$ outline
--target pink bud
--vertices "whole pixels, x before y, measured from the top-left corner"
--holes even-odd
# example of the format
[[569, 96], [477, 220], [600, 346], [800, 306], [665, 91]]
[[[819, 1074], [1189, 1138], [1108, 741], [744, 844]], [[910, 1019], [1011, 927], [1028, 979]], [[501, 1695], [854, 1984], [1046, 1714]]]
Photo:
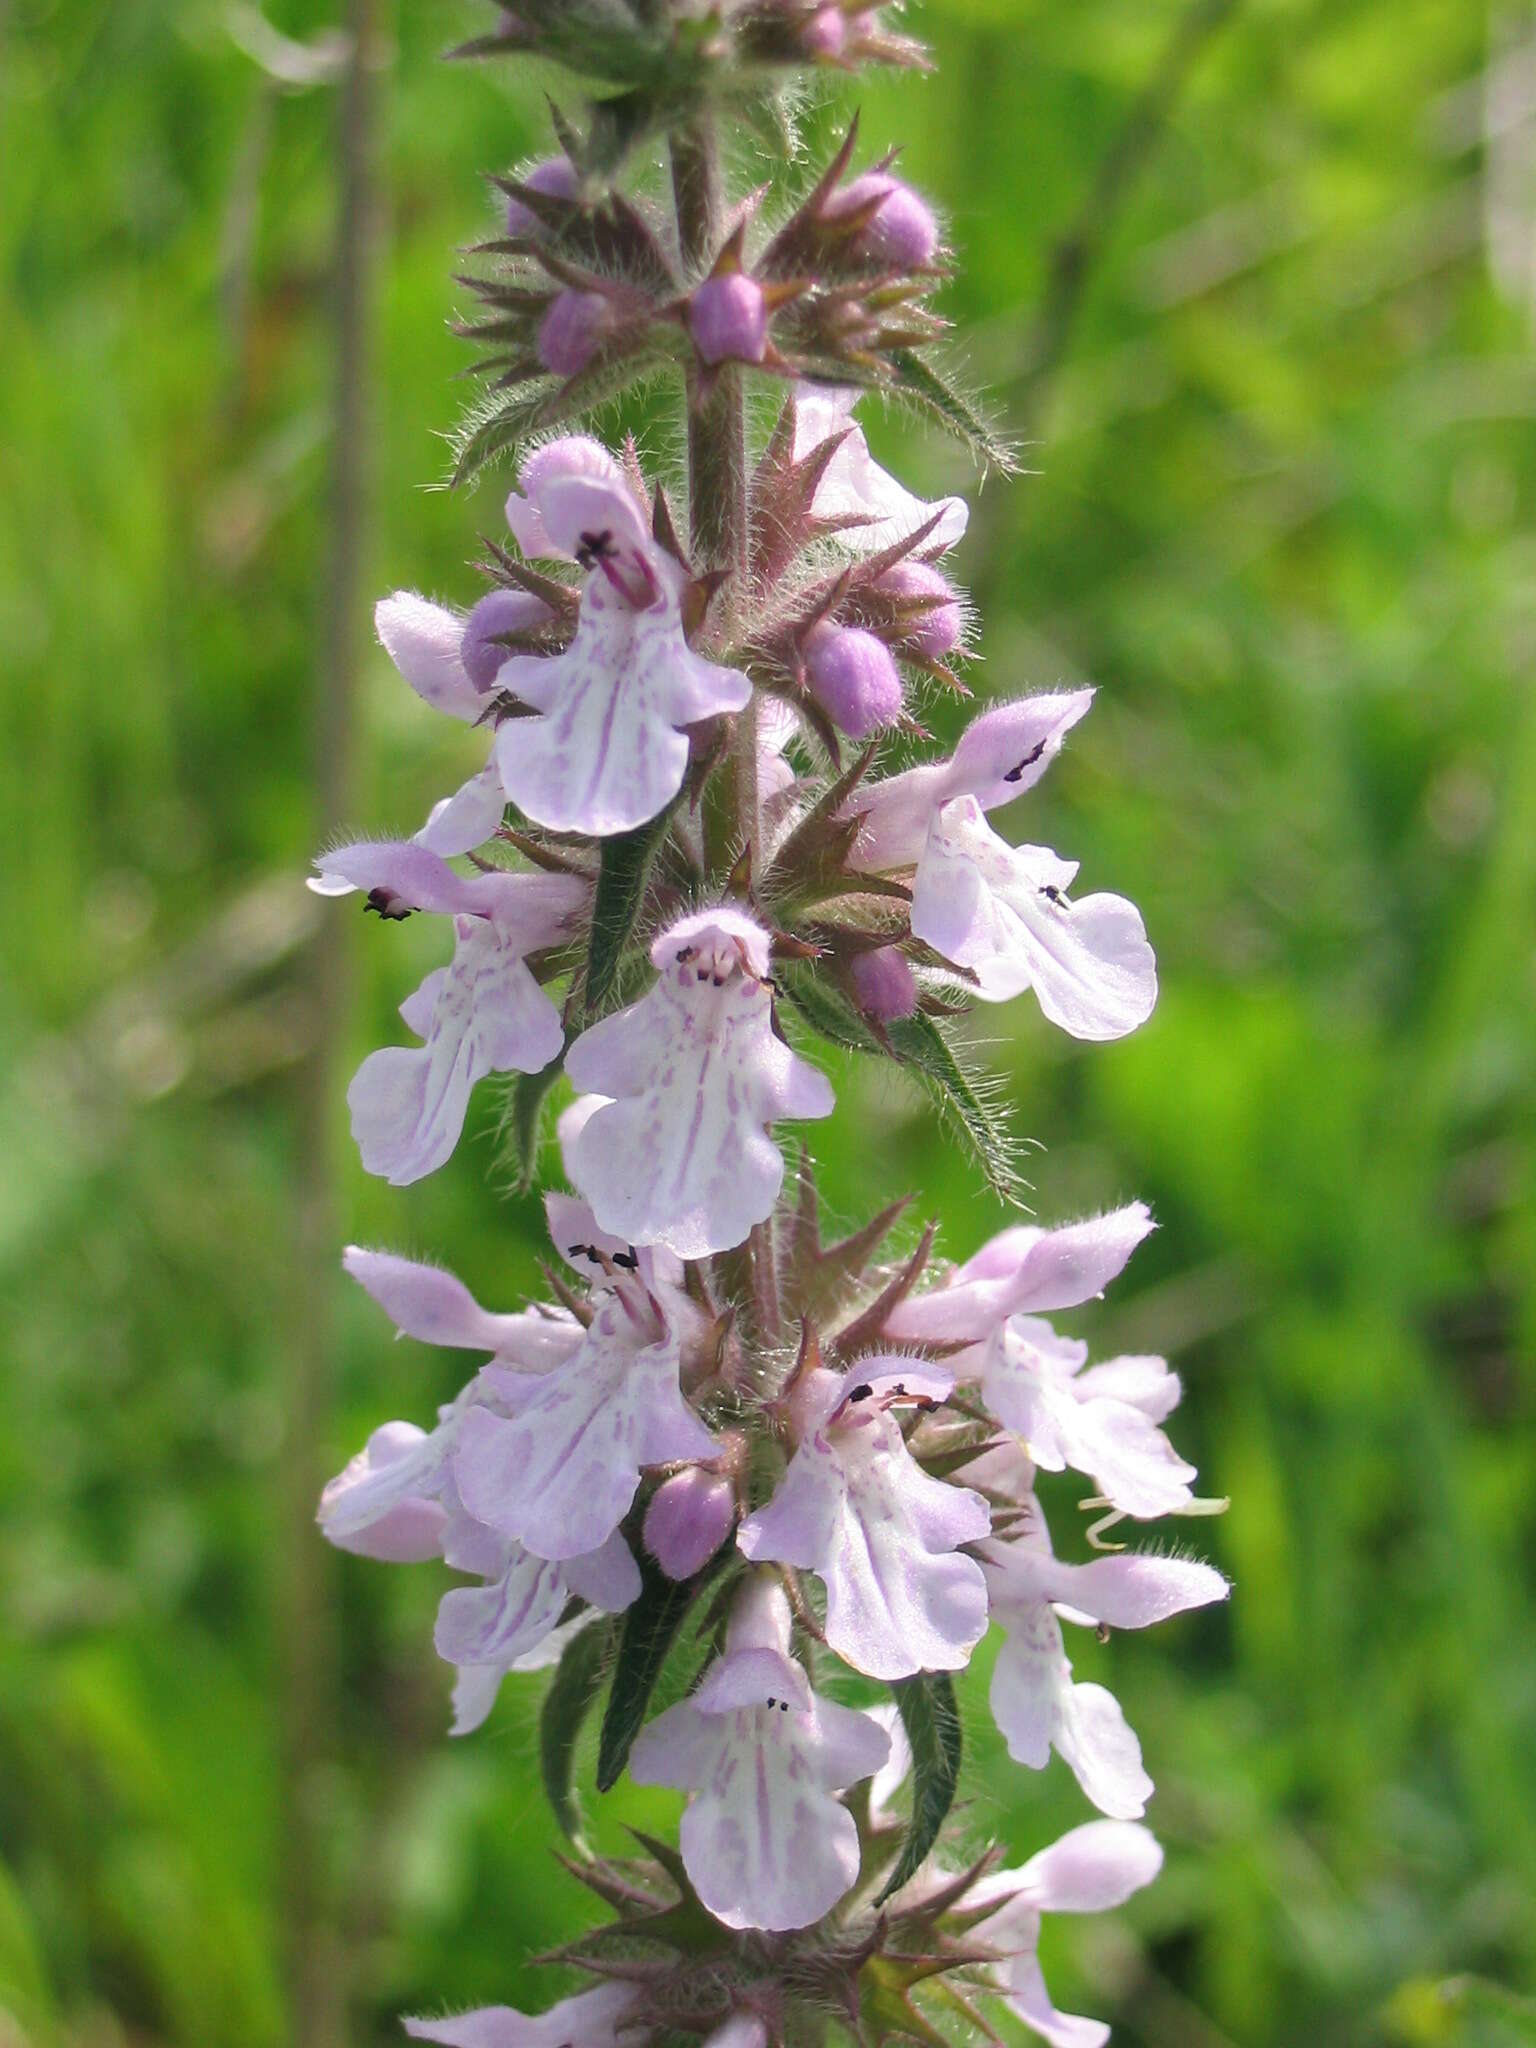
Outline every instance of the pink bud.
[[903, 622], [903, 639], [915, 650], [932, 659], [942, 659], [959, 645], [963, 630], [962, 612], [950, 584], [940, 571], [929, 564], [907, 560], [898, 563], [881, 576], [875, 588], [902, 603], [922, 603], [923, 609], [914, 611]]
[[804, 648], [807, 681], [812, 695], [835, 724], [852, 739], [861, 739], [895, 721], [902, 711], [902, 685], [894, 660], [882, 641], [866, 630], [821, 622], [807, 637]]
[[918, 269], [931, 262], [938, 248], [939, 232], [936, 220], [926, 203], [912, 188], [886, 172], [866, 172], [846, 183], [825, 205], [826, 218], [842, 219], [879, 199], [877, 208], [855, 237], [853, 245], [858, 254], [896, 269]]
[[[537, 193], [552, 198], [575, 201], [579, 188], [579, 178], [575, 167], [568, 158], [562, 156], [541, 162], [516, 181]], [[526, 237], [543, 233], [545, 225], [537, 215], [515, 198], [509, 196], [506, 203], [506, 232], [509, 237]]]
[[858, 1007], [870, 1018], [883, 1023], [911, 1016], [917, 1007], [918, 989], [911, 967], [898, 947], [890, 946], [854, 955], [848, 969]]
[[826, 5], [817, 9], [801, 28], [800, 37], [802, 47], [808, 56], [837, 56], [843, 51], [847, 37], [847, 23], [842, 9], [835, 5]]
[[544, 601], [530, 592], [499, 587], [478, 600], [466, 619], [460, 653], [461, 664], [476, 689], [484, 694], [494, 687], [500, 667], [508, 659], [510, 650], [500, 643], [499, 636], [529, 632], [549, 618], [549, 610]]
[[767, 348], [767, 313], [762, 288], [751, 278], [739, 272], [709, 277], [697, 288], [688, 304], [688, 327], [702, 361], [712, 365], [730, 359], [761, 363]]
[[608, 322], [609, 304], [602, 294], [571, 289], [562, 290], [549, 305], [538, 330], [537, 353], [546, 370], [563, 377], [573, 377], [583, 370], [596, 351]]
[[643, 1524], [643, 1543], [667, 1577], [680, 1583], [691, 1578], [713, 1557], [730, 1533], [736, 1514], [734, 1493], [730, 1480], [701, 1466], [691, 1466], [665, 1480], [651, 1499]]

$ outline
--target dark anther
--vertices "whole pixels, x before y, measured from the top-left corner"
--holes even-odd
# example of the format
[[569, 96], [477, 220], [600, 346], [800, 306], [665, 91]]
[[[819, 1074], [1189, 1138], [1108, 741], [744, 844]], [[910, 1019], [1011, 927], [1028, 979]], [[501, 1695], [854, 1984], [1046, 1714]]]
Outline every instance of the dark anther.
[[363, 906], [364, 914], [371, 910], [385, 920], [402, 921], [412, 914], [412, 907], [385, 887], [377, 887], [369, 892]]
[[1040, 893], [1053, 904], [1060, 906], [1066, 902], [1062, 892], [1054, 884], [1046, 884], [1041, 887]]
[[1004, 775], [1004, 781], [1011, 784], [1019, 781], [1027, 769], [1040, 759], [1045, 750], [1046, 741], [1042, 739], [1022, 761]]
[[861, 1383], [852, 1390], [848, 1397], [850, 1404], [863, 1401], [872, 1397], [873, 1391], [872, 1386], [867, 1383]]
[[767, 1700], [767, 1706], [771, 1709], [776, 1705], [776, 1701], [773, 1696], [769, 1696]]
[[638, 1257], [634, 1248], [630, 1247], [627, 1251], [615, 1253], [611, 1262], [616, 1266], [631, 1271], [636, 1271], [638, 1267]]
[[582, 568], [589, 571], [602, 561], [613, 557], [616, 553], [610, 531], [605, 530], [595, 533], [584, 532], [580, 535], [576, 558]]
[[691, 946], [685, 946], [679, 950], [676, 956], [676, 964], [687, 964], [694, 956], [696, 949]]
[[1100, 1621], [1095, 1630], [1096, 1640], [1102, 1644], [1106, 1644], [1110, 1641], [1111, 1633], [1110, 1627], [1106, 1622]]
[[602, 1264], [602, 1256], [596, 1246], [577, 1243], [570, 1246], [570, 1254], [572, 1258], [581, 1257], [585, 1258], [596, 1264]]
[[789, 1702], [779, 1702], [780, 1710], [788, 1712], [789, 1708]]

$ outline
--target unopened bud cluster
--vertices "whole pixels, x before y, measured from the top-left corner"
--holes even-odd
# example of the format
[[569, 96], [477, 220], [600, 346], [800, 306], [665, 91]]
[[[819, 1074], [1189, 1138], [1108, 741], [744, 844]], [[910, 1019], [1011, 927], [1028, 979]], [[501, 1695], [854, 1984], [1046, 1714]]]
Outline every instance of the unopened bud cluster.
[[[521, 442], [487, 594], [465, 615], [406, 591], [378, 605], [379, 640], [411, 689], [482, 737], [484, 764], [407, 839], [361, 840], [323, 853], [313, 886], [380, 913], [443, 920], [443, 961], [400, 1006], [410, 1042], [370, 1053], [347, 1097], [364, 1166], [398, 1186], [437, 1171], [453, 1155], [479, 1084], [500, 1074], [530, 1173], [557, 1075], [571, 1086], [556, 1126], [566, 1190], [547, 1193], [548, 1298], [490, 1311], [443, 1269], [354, 1246], [343, 1263], [403, 1335], [470, 1353], [475, 1369], [435, 1419], [385, 1423], [325, 1492], [319, 1519], [333, 1543], [376, 1559], [447, 1563], [434, 1643], [454, 1672], [454, 1733], [479, 1728], [508, 1676], [554, 1668], [547, 1714], [600, 1713], [597, 1778], [675, 1787], [686, 1801], [677, 1846], [574, 1866], [616, 1916], [570, 1949], [590, 1986], [535, 2020], [504, 2007], [405, 2023], [415, 2037], [466, 2048], [709, 2040], [715, 2047], [944, 2036], [943, 2026], [1003, 2008], [1053, 2041], [1100, 2042], [1102, 2028], [1054, 2012], [1035, 1961], [1042, 1913], [1113, 1907], [1156, 1874], [1162, 1851], [1139, 1821], [1153, 1787], [1115, 1697], [1074, 1677], [1062, 1626], [1139, 1627], [1226, 1597], [1219, 1572], [1169, 1551], [1103, 1548], [1080, 1563], [1057, 1557], [1034, 1489], [1037, 1469], [1083, 1474], [1095, 1527], [1208, 1511], [1163, 1427], [1182, 1390], [1159, 1357], [1100, 1359], [1054, 1320], [1103, 1292], [1153, 1226], [1142, 1204], [1048, 1227], [1018, 1221], [953, 1270], [932, 1260], [933, 1231], [893, 1250], [905, 1202], [871, 1189], [870, 1219], [828, 1242], [807, 1156], [787, 1170], [785, 1139], [835, 1107], [820, 1047], [855, 1047], [921, 1080], [996, 1191], [1016, 1191], [1006, 1135], [951, 1042], [955, 1017], [1031, 991], [1046, 1019], [1081, 1041], [1121, 1038], [1151, 1014], [1158, 984], [1140, 914], [1121, 896], [1075, 893], [1076, 863], [998, 832], [990, 814], [1024, 802], [1092, 703], [1086, 689], [1007, 698], [974, 716], [948, 754], [928, 740], [928, 704], [963, 696], [969, 608], [947, 562], [967, 527], [964, 501], [920, 502], [873, 460], [855, 409], [870, 387], [896, 388], [969, 420], [930, 352], [945, 252], [933, 211], [884, 163], [855, 168], [853, 134], [778, 227], [722, 210], [707, 259], [620, 175], [626, 151], [658, 132], [691, 168], [719, 111], [780, 90], [787, 67], [922, 61], [884, 9], [766, 0], [714, 7], [518, 0], [483, 46], [575, 59], [628, 87], [561, 135], [562, 152], [504, 182], [505, 228], [477, 285], [505, 412], [483, 414], [470, 446]], [[961, 1747], [951, 1682], [992, 1625], [1001, 1631], [989, 1702], [1011, 1758], [1033, 1771], [1059, 1756], [1100, 1814], [1013, 1870], [939, 1838]], [[697, 430], [682, 492], [573, 425], [582, 405], [666, 367]], [[696, 441], [700, 420], [739, 434], [746, 375], [779, 382], [779, 420], [739, 475]], [[563, 1825], [578, 1827], [569, 1776], [548, 1785]], [[725, 548], [685, 540], [736, 520]]]

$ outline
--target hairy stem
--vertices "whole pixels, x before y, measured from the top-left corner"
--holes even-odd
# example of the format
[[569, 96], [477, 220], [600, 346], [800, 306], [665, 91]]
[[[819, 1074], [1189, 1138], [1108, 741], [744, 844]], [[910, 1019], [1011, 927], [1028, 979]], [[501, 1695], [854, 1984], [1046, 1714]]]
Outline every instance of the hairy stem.
[[[723, 599], [729, 613], [739, 607], [745, 594], [748, 570], [747, 444], [744, 388], [740, 369], [727, 365], [708, 384], [694, 371], [687, 378], [687, 428], [691, 540], [697, 567], [730, 570], [733, 582]], [[680, 246], [685, 263], [694, 278], [708, 266], [721, 238], [725, 206], [718, 138], [708, 115], [674, 132], [670, 140], [672, 183]], [[734, 768], [737, 827], [741, 844], [751, 850], [754, 873], [759, 865], [760, 836], [755, 703], [737, 717]]]

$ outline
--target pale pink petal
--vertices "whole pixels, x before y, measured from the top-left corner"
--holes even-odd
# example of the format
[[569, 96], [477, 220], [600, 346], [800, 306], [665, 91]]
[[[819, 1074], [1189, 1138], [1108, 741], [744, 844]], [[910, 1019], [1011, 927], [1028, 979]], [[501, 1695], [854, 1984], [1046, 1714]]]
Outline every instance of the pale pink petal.
[[439, 1657], [456, 1665], [506, 1665], [538, 1644], [556, 1627], [569, 1596], [561, 1568], [529, 1553], [517, 1544], [505, 1545], [506, 1561], [501, 1575], [478, 1587], [458, 1587], [446, 1593], [439, 1605], [434, 1641]]
[[853, 412], [860, 393], [855, 389], [804, 382], [795, 387], [794, 459], [801, 460], [826, 440], [841, 433], [846, 436], [828, 464], [817, 488], [812, 510], [818, 518], [859, 520], [838, 536], [843, 546], [861, 553], [875, 553], [910, 537], [938, 513], [938, 523], [923, 545], [929, 548], [951, 549], [965, 535], [969, 512], [964, 500], [954, 496], [928, 504], [918, 499], [873, 460], [862, 430], [854, 423]]
[[616, 1530], [602, 1545], [589, 1554], [567, 1560], [562, 1569], [573, 1595], [608, 1613], [623, 1612], [638, 1598], [642, 1588], [640, 1573], [628, 1544]]
[[1075, 1566], [1049, 1557], [1032, 1558], [1021, 1569], [1043, 1598], [1062, 1604], [1094, 1621], [1116, 1628], [1140, 1628], [1156, 1624], [1173, 1615], [1227, 1599], [1231, 1588], [1220, 1572], [1198, 1560], [1124, 1551]]
[[959, 796], [973, 797], [986, 811], [1010, 802], [1038, 782], [1059, 752], [1066, 733], [1088, 713], [1095, 692], [1085, 689], [1026, 698], [998, 704], [975, 717], [962, 735], [941, 782], [944, 802]]
[[450, 716], [472, 723], [484, 712], [484, 700], [463, 668], [461, 657], [464, 623], [461, 616], [413, 592], [398, 592], [376, 604], [375, 627], [380, 640], [398, 671], [424, 701]]
[[441, 1555], [447, 1514], [439, 1501], [415, 1489], [431, 1482], [427, 1434], [414, 1425], [398, 1420], [375, 1429], [365, 1448], [324, 1491], [318, 1517], [323, 1531], [336, 1546], [358, 1555], [389, 1562], [421, 1562]]
[[703, 2048], [769, 2048], [769, 2031], [764, 2021], [752, 2014], [736, 2013], [708, 2035]]
[[1148, 1829], [1131, 1822], [1103, 1820], [1080, 1825], [1028, 1860], [1016, 1874], [1019, 1889], [1042, 1911], [1084, 1913], [1113, 1910], [1157, 1877], [1163, 1862], [1163, 1850]]
[[1052, 2004], [1037, 1960], [1032, 1953], [1014, 1959], [994, 1973], [1011, 2011], [1022, 2022], [1051, 2044], [1051, 2048], [1103, 2048], [1110, 2038], [1110, 2028], [1101, 2021], [1060, 2013]]
[[1138, 1408], [1108, 1398], [1059, 1398], [1054, 1418], [1062, 1454], [1068, 1464], [1092, 1477], [1099, 1492], [1121, 1512], [1144, 1520], [1188, 1509], [1196, 1469], [1180, 1457], [1164, 1433]]
[[1155, 1787], [1142, 1766], [1140, 1745], [1114, 1696], [1096, 1683], [1070, 1685], [1061, 1700], [1053, 1743], [1090, 1801], [1104, 1813], [1124, 1820], [1140, 1817]]
[[558, 1055], [565, 1041], [558, 1010], [534, 979], [514, 942], [484, 920], [457, 921], [455, 958], [437, 988], [426, 1043], [421, 1049], [386, 1048], [365, 1060], [348, 1092], [353, 1129], [366, 1170], [405, 1186], [438, 1169], [452, 1153], [461, 1132], [472, 1088], [484, 1076], [497, 1071], [537, 1072]]
[[610, 1981], [559, 2002], [542, 2015], [528, 2016], [506, 2006], [484, 2008], [446, 2019], [405, 2018], [405, 2032], [413, 2038], [440, 2044], [440, 2048], [622, 2048], [638, 2040], [629, 2023], [640, 1995], [634, 1985]]
[[470, 852], [493, 837], [501, 825], [505, 806], [505, 796], [498, 770], [489, 765], [434, 808], [427, 822], [415, 836], [416, 842], [445, 858]]
[[625, 520], [634, 514], [634, 501], [627, 488], [620, 463], [600, 443], [587, 436], [566, 436], [546, 443], [525, 458], [518, 478], [523, 490], [509, 494], [504, 513], [522, 554], [531, 559], [563, 557], [574, 560], [580, 534], [565, 533], [560, 544], [548, 530], [541, 509], [549, 489], [583, 480], [610, 488], [618, 502], [613, 509], [615, 519]]
[[574, 1357], [539, 1381], [515, 1420], [504, 1420], [478, 1410], [466, 1417], [455, 1459], [456, 1482], [469, 1513], [545, 1557], [571, 1558], [595, 1551], [616, 1528], [634, 1498], [642, 1466], [667, 1462], [708, 1460], [715, 1454], [714, 1440], [679, 1395], [677, 1338], [648, 1319], [632, 1320], [625, 1300], [609, 1295]]
[[886, 1334], [901, 1341], [983, 1342], [1013, 1314], [1039, 1314], [1084, 1303], [1102, 1293], [1124, 1267], [1135, 1248], [1154, 1228], [1149, 1210], [1139, 1201], [1107, 1214], [1048, 1231], [1026, 1226], [1005, 1231], [952, 1275], [948, 1283], [901, 1303], [887, 1321]]
[[991, 830], [976, 799], [964, 796], [944, 805], [932, 824], [913, 884], [912, 931], [947, 959], [971, 972], [983, 1001], [1003, 1001], [1032, 988], [1046, 1017], [1081, 1040], [1102, 1041], [1126, 1036], [1150, 1016], [1158, 995], [1155, 962], [1140, 915], [1126, 899], [1104, 894], [1073, 901], [1066, 894], [1076, 870], [1043, 847], [1012, 847]]
[[1077, 1390], [1080, 1398], [1103, 1396], [1137, 1407], [1154, 1423], [1161, 1423], [1178, 1405], [1182, 1391], [1180, 1378], [1168, 1368], [1165, 1360], [1155, 1356], [1122, 1356], [1088, 1368], [1078, 1379]]
[[483, 1310], [457, 1277], [435, 1266], [349, 1245], [343, 1256], [343, 1268], [382, 1307], [401, 1333], [431, 1344], [493, 1353], [523, 1364], [532, 1356], [540, 1368], [572, 1348], [581, 1335], [579, 1326], [563, 1312], [498, 1314]]
[[494, 1707], [505, 1672], [501, 1666], [463, 1666], [456, 1670], [452, 1693], [452, 1717], [449, 1732], [454, 1737], [463, 1736], [474, 1732], [484, 1725]]

